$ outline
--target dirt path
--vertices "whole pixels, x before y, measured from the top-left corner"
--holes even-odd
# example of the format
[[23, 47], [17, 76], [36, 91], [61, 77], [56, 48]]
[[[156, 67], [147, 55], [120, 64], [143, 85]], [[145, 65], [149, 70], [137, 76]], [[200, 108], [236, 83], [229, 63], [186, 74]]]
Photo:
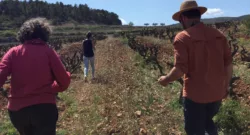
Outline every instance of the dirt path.
[[[61, 94], [62, 100], [59, 104], [61, 109], [58, 132], [68, 134], [73, 133], [78, 135], [95, 134], [115, 134], [119, 135], [130, 134], [170, 134], [168, 133], [180, 134], [182, 119], [180, 109], [169, 106], [170, 99], [176, 98], [178, 101], [178, 94], [174, 91], [171, 92], [177, 96], [168, 96], [170, 94], [166, 89], [159, 86], [155, 81], [155, 77], [157, 71], [153, 71], [140, 67], [140, 59], [136, 60], [137, 54], [131, 50], [118, 39], [109, 38], [108, 39], [97, 43], [96, 56], [96, 80], [91, 82], [85, 83], [82, 79], [74, 80], [69, 90], [62, 95]], [[178, 85], [171, 87], [172, 90], [178, 88]], [[174, 107], [175, 102], [173, 102]]]
[[[68, 90], [59, 94], [60, 100], [57, 101], [59, 112], [59, 118], [57, 126], [57, 135], [81, 135], [94, 134], [109, 135], [113, 134], [116, 135], [161, 134], [181, 134], [183, 121], [181, 110], [178, 104], [178, 92], [179, 88], [178, 84], [173, 85], [170, 87], [164, 88], [155, 83], [158, 76], [158, 70], [154, 70], [148, 69], [140, 56], [121, 42], [120, 39], [109, 38], [105, 40], [97, 42], [96, 57], [96, 80], [85, 84], [82, 73], [75, 75], [75, 76]], [[6, 114], [6, 110], [4, 110], [2, 115]], [[5, 100], [0, 103], [7, 103]]]

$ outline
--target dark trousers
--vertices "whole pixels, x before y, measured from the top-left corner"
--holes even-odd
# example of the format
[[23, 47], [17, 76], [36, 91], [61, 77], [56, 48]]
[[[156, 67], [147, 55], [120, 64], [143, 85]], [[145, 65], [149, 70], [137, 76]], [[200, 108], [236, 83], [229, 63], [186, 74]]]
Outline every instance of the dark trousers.
[[39, 105], [35, 105], [27, 107], [26, 107], [18, 111], [10, 111], [9, 109], [9, 114], [11, 121], [14, 126], [18, 131], [20, 134], [21, 135], [56, 135], [56, 125], [58, 118], [58, 112], [57, 108], [55, 104], [37, 104]]
[[184, 110], [185, 126], [185, 130], [187, 134], [188, 135], [204, 135], [206, 131], [209, 135], [218, 135], [218, 133], [217, 128], [212, 119], [218, 113], [221, 103], [221, 101], [210, 103], [202, 104], [193, 102], [192, 100], [185, 98], [184, 99]]

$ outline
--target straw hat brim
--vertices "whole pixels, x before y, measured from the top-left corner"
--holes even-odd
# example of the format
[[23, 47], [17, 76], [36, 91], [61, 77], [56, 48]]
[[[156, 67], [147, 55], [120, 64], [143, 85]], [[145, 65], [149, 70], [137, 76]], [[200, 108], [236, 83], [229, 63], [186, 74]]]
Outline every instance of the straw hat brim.
[[182, 13], [189, 10], [194, 9], [198, 9], [201, 13], [201, 15], [205, 13], [207, 10], [207, 8], [205, 7], [197, 7], [193, 8], [195, 7], [191, 7], [186, 9], [185, 9], [178, 12], [177, 12], [172, 16], [173, 20], [178, 21], [179, 21], [179, 20], [181, 13]]

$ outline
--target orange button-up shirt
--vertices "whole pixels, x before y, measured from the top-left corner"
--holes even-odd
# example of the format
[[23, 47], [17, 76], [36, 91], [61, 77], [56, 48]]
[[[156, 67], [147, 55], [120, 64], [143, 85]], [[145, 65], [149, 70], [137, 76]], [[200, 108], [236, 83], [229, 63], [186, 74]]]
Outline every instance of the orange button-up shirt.
[[207, 103], [217, 101], [223, 99], [226, 93], [226, 89], [225, 85], [226, 79], [226, 67], [232, 63], [231, 51], [229, 47], [228, 42], [225, 36], [217, 30], [213, 28], [206, 26], [202, 23], [196, 25], [181, 32], [176, 35], [174, 42], [175, 63], [175, 67], [181, 69], [184, 74], [184, 80], [183, 97], [189, 98], [195, 102], [200, 103]]

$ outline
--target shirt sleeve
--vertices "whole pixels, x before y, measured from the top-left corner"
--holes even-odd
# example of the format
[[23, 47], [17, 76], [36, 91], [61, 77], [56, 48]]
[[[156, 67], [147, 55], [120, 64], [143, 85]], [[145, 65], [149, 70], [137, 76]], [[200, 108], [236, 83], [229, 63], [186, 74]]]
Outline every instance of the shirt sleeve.
[[174, 66], [179, 69], [185, 74], [188, 72], [188, 53], [187, 48], [185, 43], [184, 45], [184, 37], [179, 35], [177, 35], [174, 41], [174, 57], [175, 59]]
[[7, 79], [7, 78], [11, 73], [12, 58], [13, 52], [13, 48], [9, 50], [3, 57], [0, 63], [0, 87], [2, 87], [5, 82]]
[[66, 70], [63, 65], [59, 57], [55, 51], [52, 51], [50, 57], [50, 65], [52, 69], [53, 75], [54, 73], [55, 80], [53, 84], [52, 83], [52, 88], [54, 92], [61, 92], [65, 90], [69, 87], [70, 81], [70, 73], [66, 71]]
[[224, 43], [223, 41], [224, 45], [223, 44], [224, 52], [224, 65], [225, 67], [230, 65], [231, 64], [233, 60], [231, 50], [230, 48], [227, 40], [225, 36], [224, 39]]

